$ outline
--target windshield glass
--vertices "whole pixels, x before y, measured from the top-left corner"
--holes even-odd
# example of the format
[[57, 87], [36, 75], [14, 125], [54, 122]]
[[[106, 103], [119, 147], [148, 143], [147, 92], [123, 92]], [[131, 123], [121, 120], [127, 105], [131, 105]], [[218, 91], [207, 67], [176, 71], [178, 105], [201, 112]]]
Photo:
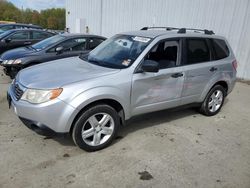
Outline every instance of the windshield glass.
[[32, 48], [33, 48], [38, 51], [46, 48], [49, 47], [54, 44], [64, 39], [65, 37], [60, 35], [56, 35], [54, 36], [53, 36], [44, 40], [41, 41], [33, 45], [32, 44]]
[[141, 37], [137, 36], [119, 35], [115, 35], [115, 36], [105, 41], [87, 55], [82, 55], [80, 58], [91, 63], [106, 67], [120, 69], [126, 68], [133, 64], [133, 63], [145, 48], [147, 47], [151, 40], [150, 38]]
[[2, 32], [0, 28], [0, 37], [1, 39], [5, 37], [11, 33], [13, 32], [11, 30], [9, 31]]

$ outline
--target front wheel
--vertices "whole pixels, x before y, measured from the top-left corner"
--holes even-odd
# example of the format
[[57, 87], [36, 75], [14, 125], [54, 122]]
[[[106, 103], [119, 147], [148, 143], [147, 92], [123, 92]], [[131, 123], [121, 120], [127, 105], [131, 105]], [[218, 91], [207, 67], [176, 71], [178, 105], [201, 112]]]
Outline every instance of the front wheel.
[[212, 116], [217, 114], [220, 110], [224, 102], [224, 99], [226, 95], [226, 91], [225, 90], [222, 86], [218, 85], [216, 85], [210, 90], [202, 104], [200, 110], [201, 113], [208, 116]]
[[119, 116], [117, 112], [110, 106], [105, 104], [101, 104], [92, 107], [85, 111], [77, 120], [74, 126], [72, 133], [72, 137], [76, 145], [80, 147], [82, 149], [88, 151], [94, 151], [102, 149], [106, 147], [111, 144], [111, 143], [115, 137], [118, 130], [119, 124], [120, 126], [119, 120]]

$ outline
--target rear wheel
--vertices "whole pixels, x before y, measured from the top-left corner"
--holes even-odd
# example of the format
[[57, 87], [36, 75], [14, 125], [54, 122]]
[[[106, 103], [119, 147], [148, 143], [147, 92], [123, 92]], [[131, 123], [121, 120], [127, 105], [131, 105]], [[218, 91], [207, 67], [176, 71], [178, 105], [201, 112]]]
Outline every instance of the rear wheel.
[[101, 104], [90, 108], [84, 112], [83, 113], [77, 120], [74, 126], [72, 133], [72, 137], [76, 145], [80, 147], [82, 149], [88, 151], [94, 151], [102, 149], [106, 147], [111, 144], [111, 143], [115, 137], [118, 130], [119, 125], [120, 126], [118, 113], [110, 106], [109, 106], [105, 104]]
[[208, 116], [212, 116], [217, 114], [220, 110], [223, 105], [225, 96], [226, 96], [226, 92], [224, 88], [220, 85], [216, 85], [210, 90], [202, 104], [201, 109], [200, 107], [200, 112], [205, 115]]

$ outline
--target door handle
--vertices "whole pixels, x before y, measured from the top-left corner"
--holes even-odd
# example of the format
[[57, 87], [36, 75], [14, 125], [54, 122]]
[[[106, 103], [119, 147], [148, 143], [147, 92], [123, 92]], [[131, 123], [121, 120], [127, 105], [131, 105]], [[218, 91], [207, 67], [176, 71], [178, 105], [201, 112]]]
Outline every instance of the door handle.
[[209, 71], [212, 72], [216, 71], [218, 69], [214, 67], [212, 67], [212, 69], [211, 67]]
[[183, 75], [183, 73], [174, 73], [176, 74], [172, 74], [171, 77], [176, 78], [184, 76]]
[[28, 45], [32, 43], [28, 41], [23, 43], [26, 45]]

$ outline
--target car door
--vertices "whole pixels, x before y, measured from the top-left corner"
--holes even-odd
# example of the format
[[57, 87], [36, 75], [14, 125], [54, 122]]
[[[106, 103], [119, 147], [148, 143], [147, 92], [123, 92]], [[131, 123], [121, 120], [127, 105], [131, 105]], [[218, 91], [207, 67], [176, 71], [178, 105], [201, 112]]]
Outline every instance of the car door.
[[185, 73], [185, 77], [184, 86], [182, 94], [182, 104], [186, 104], [190, 103], [197, 102], [205, 87], [209, 81], [213, 76], [216, 73], [217, 67], [212, 59], [212, 55], [213, 55], [211, 50], [209, 40], [205, 38], [200, 38], [196, 37], [198, 38], [188, 38], [184, 39], [184, 41], [183, 50], [185, 55], [184, 59], [186, 59], [182, 62], [183, 70]]
[[[72, 38], [62, 42], [51, 48], [46, 52], [46, 56], [44, 57], [44, 61], [49, 61], [53, 60], [58, 59], [69, 57], [77, 56], [81, 54], [86, 48], [86, 44], [87, 39], [83, 37], [75, 37], [77, 38]], [[62, 49], [61, 51], [57, 51], [58, 47], [62, 47]]]
[[7, 50], [19, 47], [26, 46], [31, 44], [30, 39], [30, 35], [29, 31], [23, 30], [22, 31], [18, 31], [14, 33], [7, 37], [6, 38], [8, 42], [7, 43], [6, 48]]
[[180, 48], [182, 42], [178, 39], [172, 39], [160, 42], [151, 49], [137, 69], [138, 71], [145, 60], [151, 60], [155, 61], [159, 63], [159, 72], [155, 73], [143, 72], [137, 71], [133, 74], [132, 83], [131, 99], [132, 115], [133, 115], [165, 109], [177, 106], [180, 104], [181, 94], [183, 86], [184, 78], [183, 68], [179, 66], [181, 59]]

